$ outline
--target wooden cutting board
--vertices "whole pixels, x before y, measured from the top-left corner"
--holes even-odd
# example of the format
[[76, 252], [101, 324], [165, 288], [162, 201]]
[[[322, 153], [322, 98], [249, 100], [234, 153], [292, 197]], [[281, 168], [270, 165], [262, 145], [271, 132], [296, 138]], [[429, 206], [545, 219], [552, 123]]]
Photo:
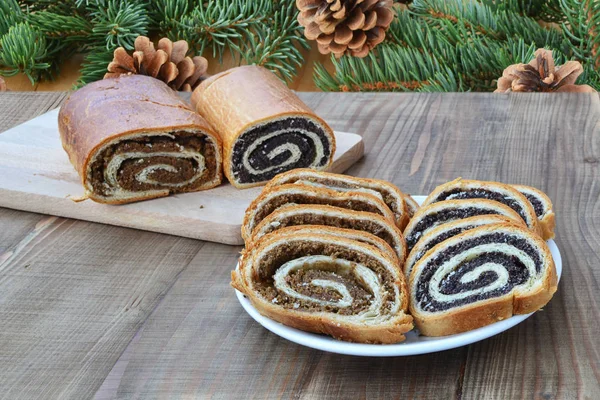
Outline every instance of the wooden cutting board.
[[[246, 208], [262, 189], [259, 187], [239, 191], [227, 183], [208, 191], [174, 195], [169, 197], [118, 206], [101, 204], [89, 200], [78, 202], [73, 201], [84, 194], [80, 179], [70, 162], [60, 143], [57, 124], [58, 108], [0, 134], [0, 206], [15, 209], [122, 226], [235, 245], [244, 244], [240, 234], [241, 221]], [[341, 173], [363, 156], [364, 150], [362, 138], [356, 134], [336, 132], [337, 147], [331, 171]]]

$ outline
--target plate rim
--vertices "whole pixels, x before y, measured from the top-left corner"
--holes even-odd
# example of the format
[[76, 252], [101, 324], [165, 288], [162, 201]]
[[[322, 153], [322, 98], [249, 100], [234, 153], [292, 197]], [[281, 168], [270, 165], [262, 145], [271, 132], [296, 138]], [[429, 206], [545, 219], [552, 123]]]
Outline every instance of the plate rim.
[[[245, 295], [236, 289], [235, 293], [238, 300], [244, 309], [255, 321], [274, 334], [292, 342], [311, 348], [332, 353], [357, 356], [382, 357], [408, 356], [425, 354], [448, 350], [472, 344], [489, 338], [510, 329], [524, 321], [535, 313], [520, 315], [515, 315], [505, 320], [496, 322], [486, 326], [469, 331], [453, 335], [438, 337], [427, 337], [417, 342], [402, 342], [394, 344], [372, 344], [354, 343], [341, 341], [328, 336], [303, 331], [287, 326], [260, 314]], [[562, 257], [554, 239], [546, 241], [554, 261], [557, 274], [557, 284], [561, 281], [562, 269]], [[420, 203], [416, 198], [425, 198], [425, 196], [412, 196]], [[407, 334], [414, 335], [415, 328]]]

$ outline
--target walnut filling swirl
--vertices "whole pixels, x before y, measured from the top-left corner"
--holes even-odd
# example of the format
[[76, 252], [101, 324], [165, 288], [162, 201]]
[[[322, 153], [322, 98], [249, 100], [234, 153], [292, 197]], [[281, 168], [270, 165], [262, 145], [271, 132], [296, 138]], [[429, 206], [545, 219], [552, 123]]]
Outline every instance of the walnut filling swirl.
[[346, 316], [348, 320], [359, 319], [371, 319], [384, 320], [398, 313], [402, 307], [398, 281], [400, 277], [398, 271], [389, 269], [375, 257], [362, 252], [357, 252], [340, 245], [305, 239], [301, 241], [288, 240], [278, 243], [255, 258], [252, 263], [255, 269], [253, 275], [253, 284], [262, 297], [272, 303], [287, 309], [309, 312], [325, 312]]
[[118, 197], [122, 198], [151, 195], [155, 193], [174, 193], [192, 190], [197, 187], [217, 178], [218, 149], [216, 143], [209, 137], [199, 132], [178, 131], [170, 133], [153, 133], [132, 135], [110, 141], [98, 150], [95, 157], [89, 162], [87, 185], [89, 190], [103, 197]]

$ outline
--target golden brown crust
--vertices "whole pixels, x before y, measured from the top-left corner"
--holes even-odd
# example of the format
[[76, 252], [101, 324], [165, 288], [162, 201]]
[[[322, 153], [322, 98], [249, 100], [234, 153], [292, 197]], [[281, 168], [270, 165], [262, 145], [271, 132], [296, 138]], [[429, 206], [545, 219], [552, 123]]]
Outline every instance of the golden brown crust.
[[[58, 121], [60, 135], [63, 146], [82, 181], [83, 186], [87, 188], [87, 172], [89, 163], [99, 148], [111, 140], [140, 133], [157, 133], [178, 130], [197, 130], [212, 138], [218, 145], [218, 166], [221, 161], [221, 141], [207, 122], [190, 108], [179, 96], [164, 83], [151, 77], [137, 75], [125, 76], [93, 82], [72, 93], [60, 109]], [[132, 199], [111, 201], [89, 193], [89, 197], [96, 201], [117, 204], [158, 197], [168, 194], [168, 189], [165, 194], [159, 194]], [[217, 186], [220, 182], [222, 174], [218, 171], [219, 180], [209, 187]]]
[[523, 194], [530, 193], [539, 198], [544, 204], [546, 211], [542, 217], [538, 219], [540, 223], [541, 232], [542, 236], [545, 240], [553, 239], [555, 236], [555, 214], [553, 211], [553, 207], [552, 202], [548, 195], [542, 191], [536, 188], [530, 186], [513, 184], [514, 185], [510, 185]]
[[525, 214], [528, 219], [527, 224], [534, 233], [541, 234], [541, 229], [533, 207], [524, 195], [510, 185], [498, 182], [488, 181], [469, 180], [459, 178], [441, 185], [435, 188], [420, 206], [424, 207], [435, 202], [437, 197], [443, 192], [453, 189], [483, 188], [492, 191], [500, 190], [510, 194], [512, 197], [516, 198], [522, 207]]
[[556, 228], [555, 213], [552, 211], [550, 211], [544, 215], [542, 219], [539, 220], [541, 225], [542, 237], [546, 240], [555, 239], [555, 226]]
[[393, 197], [395, 201], [391, 202], [384, 201], [393, 213], [394, 211], [397, 226], [401, 229], [408, 223], [409, 217], [408, 208], [405, 200], [407, 196], [397, 187], [388, 181], [370, 178], [362, 178], [346, 175], [331, 173], [304, 168], [298, 168], [278, 175], [268, 182], [266, 187], [272, 187], [287, 184], [295, 183], [302, 180], [311, 179], [316, 183], [325, 184], [331, 182], [343, 185], [355, 186], [359, 189], [366, 189], [375, 191], [383, 195], [382, 190], [387, 192]]
[[428, 336], [444, 336], [463, 332], [482, 327], [518, 314], [527, 314], [538, 310], [548, 303], [557, 289], [558, 278], [552, 255], [544, 240], [536, 234], [525, 228], [514, 224], [502, 224], [487, 225], [467, 231], [435, 246], [426, 253], [414, 266], [409, 279], [409, 287], [411, 291], [414, 286], [414, 282], [420, 270], [430, 257], [450, 245], [458, 243], [467, 238], [483, 233], [500, 231], [517, 233], [528, 238], [540, 249], [543, 255], [545, 266], [544, 275], [540, 284], [535, 290], [524, 289], [512, 290], [508, 294], [498, 298], [493, 298], [463, 306], [458, 309], [451, 309], [445, 312], [432, 313], [420, 312], [415, 306], [411, 297], [410, 311], [421, 334]]
[[238, 188], [246, 188], [261, 185], [265, 182], [242, 184], [236, 181], [233, 176], [231, 163], [233, 146], [239, 136], [253, 126], [286, 116], [301, 116], [310, 118], [319, 124], [330, 138], [331, 146], [331, 154], [329, 162], [323, 169], [330, 166], [335, 152], [335, 137], [332, 129], [291, 91], [283, 82], [267, 69], [256, 66], [241, 66], [224, 71], [205, 80], [194, 90], [191, 100], [194, 108], [201, 115], [211, 124], [222, 138], [224, 153], [224, 173], [231, 184]]
[[407, 220], [405, 226], [400, 228], [403, 229], [409, 221], [414, 215], [418, 210], [420, 207], [418, 203], [414, 200], [414, 198], [409, 195], [405, 194], [404, 198], [407, 208], [409, 219]]
[[252, 267], [252, 254], [258, 253], [281, 240], [291, 241], [291, 236], [275, 232], [267, 235], [247, 249], [237, 270], [232, 272], [232, 286], [247, 296], [253, 305], [261, 314], [290, 327], [306, 331], [326, 334], [340, 340], [362, 343], [380, 343], [385, 344], [402, 342], [405, 338], [404, 334], [412, 329], [412, 317], [404, 312], [407, 308], [408, 294], [405, 280], [400, 267], [394, 259], [376, 247], [371, 245], [342, 237], [328, 235], [326, 232], [340, 228], [322, 227], [324, 232], [318, 235], [313, 232], [296, 234], [292, 240], [310, 240], [334, 242], [339, 245], [360, 249], [364, 253], [377, 258], [394, 270], [397, 277], [396, 285], [398, 285], [402, 306], [398, 313], [380, 324], [374, 325], [358, 322], [354, 323], [336, 318], [336, 314], [326, 313], [313, 313], [284, 308], [270, 302], [263, 298], [252, 288], [252, 284], [246, 280]]
[[[394, 216], [385, 203], [375, 196], [367, 193], [357, 192], [339, 192], [328, 189], [303, 185], [287, 184], [279, 186], [265, 188], [261, 193], [250, 205], [246, 211], [242, 225], [242, 237], [246, 242], [252, 236], [252, 232], [260, 222], [255, 220], [255, 214], [261, 210], [266, 204], [270, 204], [271, 199], [278, 196], [282, 196], [291, 193], [301, 193], [311, 197], [319, 199], [342, 202], [350, 200], [370, 205], [377, 209], [377, 212], [389, 220], [391, 224], [395, 224]], [[316, 202], [313, 204], [324, 204]]]

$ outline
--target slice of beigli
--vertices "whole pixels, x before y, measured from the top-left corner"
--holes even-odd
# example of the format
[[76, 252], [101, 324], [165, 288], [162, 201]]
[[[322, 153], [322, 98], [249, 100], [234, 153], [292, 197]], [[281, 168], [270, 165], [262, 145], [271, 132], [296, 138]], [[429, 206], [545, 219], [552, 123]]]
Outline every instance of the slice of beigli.
[[409, 217], [409, 213], [406, 202], [406, 195], [402, 192], [394, 185], [389, 182], [377, 179], [361, 178], [339, 174], [323, 172], [304, 168], [306, 169], [295, 169], [278, 175], [267, 184], [267, 188], [281, 185], [294, 183], [326, 188], [342, 192], [355, 191], [360, 191], [371, 194], [381, 199], [390, 209], [394, 214], [397, 225], [402, 229], [408, 221]]
[[532, 206], [533, 207], [541, 227], [542, 237], [546, 240], [555, 238], [554, 228], [555, 230], [555, 216], [552, 203], [549, 197], [542, 191], [533, 187], [522, 185], [510, 185], [513, 187], [525, 196]]
[[266, 235], [246, 252], [237, 270], [232, 272], [232, 286], [247, 296], [254, 306], [261, 314], [281, 323], [301, 330], [329, 335], [340, 340], [364, 343], [396, 343], [405, 340], [404, 334], [412, 329], [412, 317], [406, 313], [408, 305], [408, 295], [404, 276], [395, 258], [372, 245], [337, 235], [330, 235], [331, 227], [323, 227], [322, 233], [316, 233], [312, 229], [306, 233], [287, 234], [283, 230]]
[[410, 311], [421, 334], [429, 336], [444, 336], [472, 330], [516, 315], [534, 312], [547, 304], [557, 289], [557, 275], [552, 256], [544, 240], [527, 228], [511, 224], [490, 224], [470, 230], [439, 243], [426, 253], [414, 266], [409, 279], [409, 290], [411, 294]]
[[403, 232], [407, 245], [407, 251], [410, 253], [419, 240], [432, 229], [441, 224], [470, 217], [493, 214], [505, 216], [516, 221], [522, 221], [521, 217], [511, 208], [501, 203], [492, 200], [482, 199], [469, 199], [465, 200], [449, 200], [437, 202], [420, 208], [411, 220]]
[[489, 214], [491, 215], [481, 215], [453, 221], [439, 225], [429, 231], [424, 235], [420, 239], [412, 249], [404, 265], [405, 276], [409, 277], [415, 263], [428, 251], [436, 245], [448, 239], [466, 231], [472, 229], [485, 225], [501, 223], [511, 223], [523, 226], [526, 226], [524, 221], [512, 219], [501, 215]]
[[393, 214], [382, 200], [370, 193], [358, 192], [339, 192], [334, 190], [305, 185], [286, 184], [281, 186], [266, 187], [261, 193], [250, 205], [245, 214], [242, 226], [242, 236], [246, 242], [251, 236], [252, 232], [259, 223], [270, 214], [282, 206], [292, 204], [313, 204], [328, 205], [358, 211], [364, 211], [379, 214], [386, 218], [393, 224], [395, 223]]
[[471, 199], [486, 199], [496, 201], [506, 205], [518, 213], [532, 231], [539, 234], [541, 233], [537, 217], [531, 204], [526, 197], [511, 186], [504, 183], [473, 180], [467, 180], [460, 178], [439, 186], [425, 199], [422, 206], [426, 206], [433, 203], [446, 200]]
[[406, 244], [402, 233], [396, 226], [383, 216], [369, 212], [363, 212], [324, 205], [309, 204], [305, 205], [288, 205], [279, 208], [262, 220], [256, 227], [249, 242], [255, 242], [265, 235], [272, 232], [291, 226], [314, 225], [328, 226], [367, 232], [382, 239], [391, 247], [402, 263], [406, 257]]
[[418, 203], [409, 195], [405, 195], [404, 199], [406, 203], [408, 212], [409, 219], [413, 217], [420, 207]]
[[[368, 244], [378, 248], [382, 252], [394, 259], [395, 259], [398, 265], [402, 265], [402, 261], [398, 257], [397, 252], [384, 240], [368, 232], [352, 229], [346, 229], [332, 226], [314, 225], [301, 225], [297, 226], [291, 226], [279, 229], [278, 231], [278, 235], [286, 235], [290, 237], [300, 234], [313, 234], [317, 235], [322, 234], [326, 234], [338, 237], [354, 240]], [[373, 216], [377, 214], [369, 214]]]

